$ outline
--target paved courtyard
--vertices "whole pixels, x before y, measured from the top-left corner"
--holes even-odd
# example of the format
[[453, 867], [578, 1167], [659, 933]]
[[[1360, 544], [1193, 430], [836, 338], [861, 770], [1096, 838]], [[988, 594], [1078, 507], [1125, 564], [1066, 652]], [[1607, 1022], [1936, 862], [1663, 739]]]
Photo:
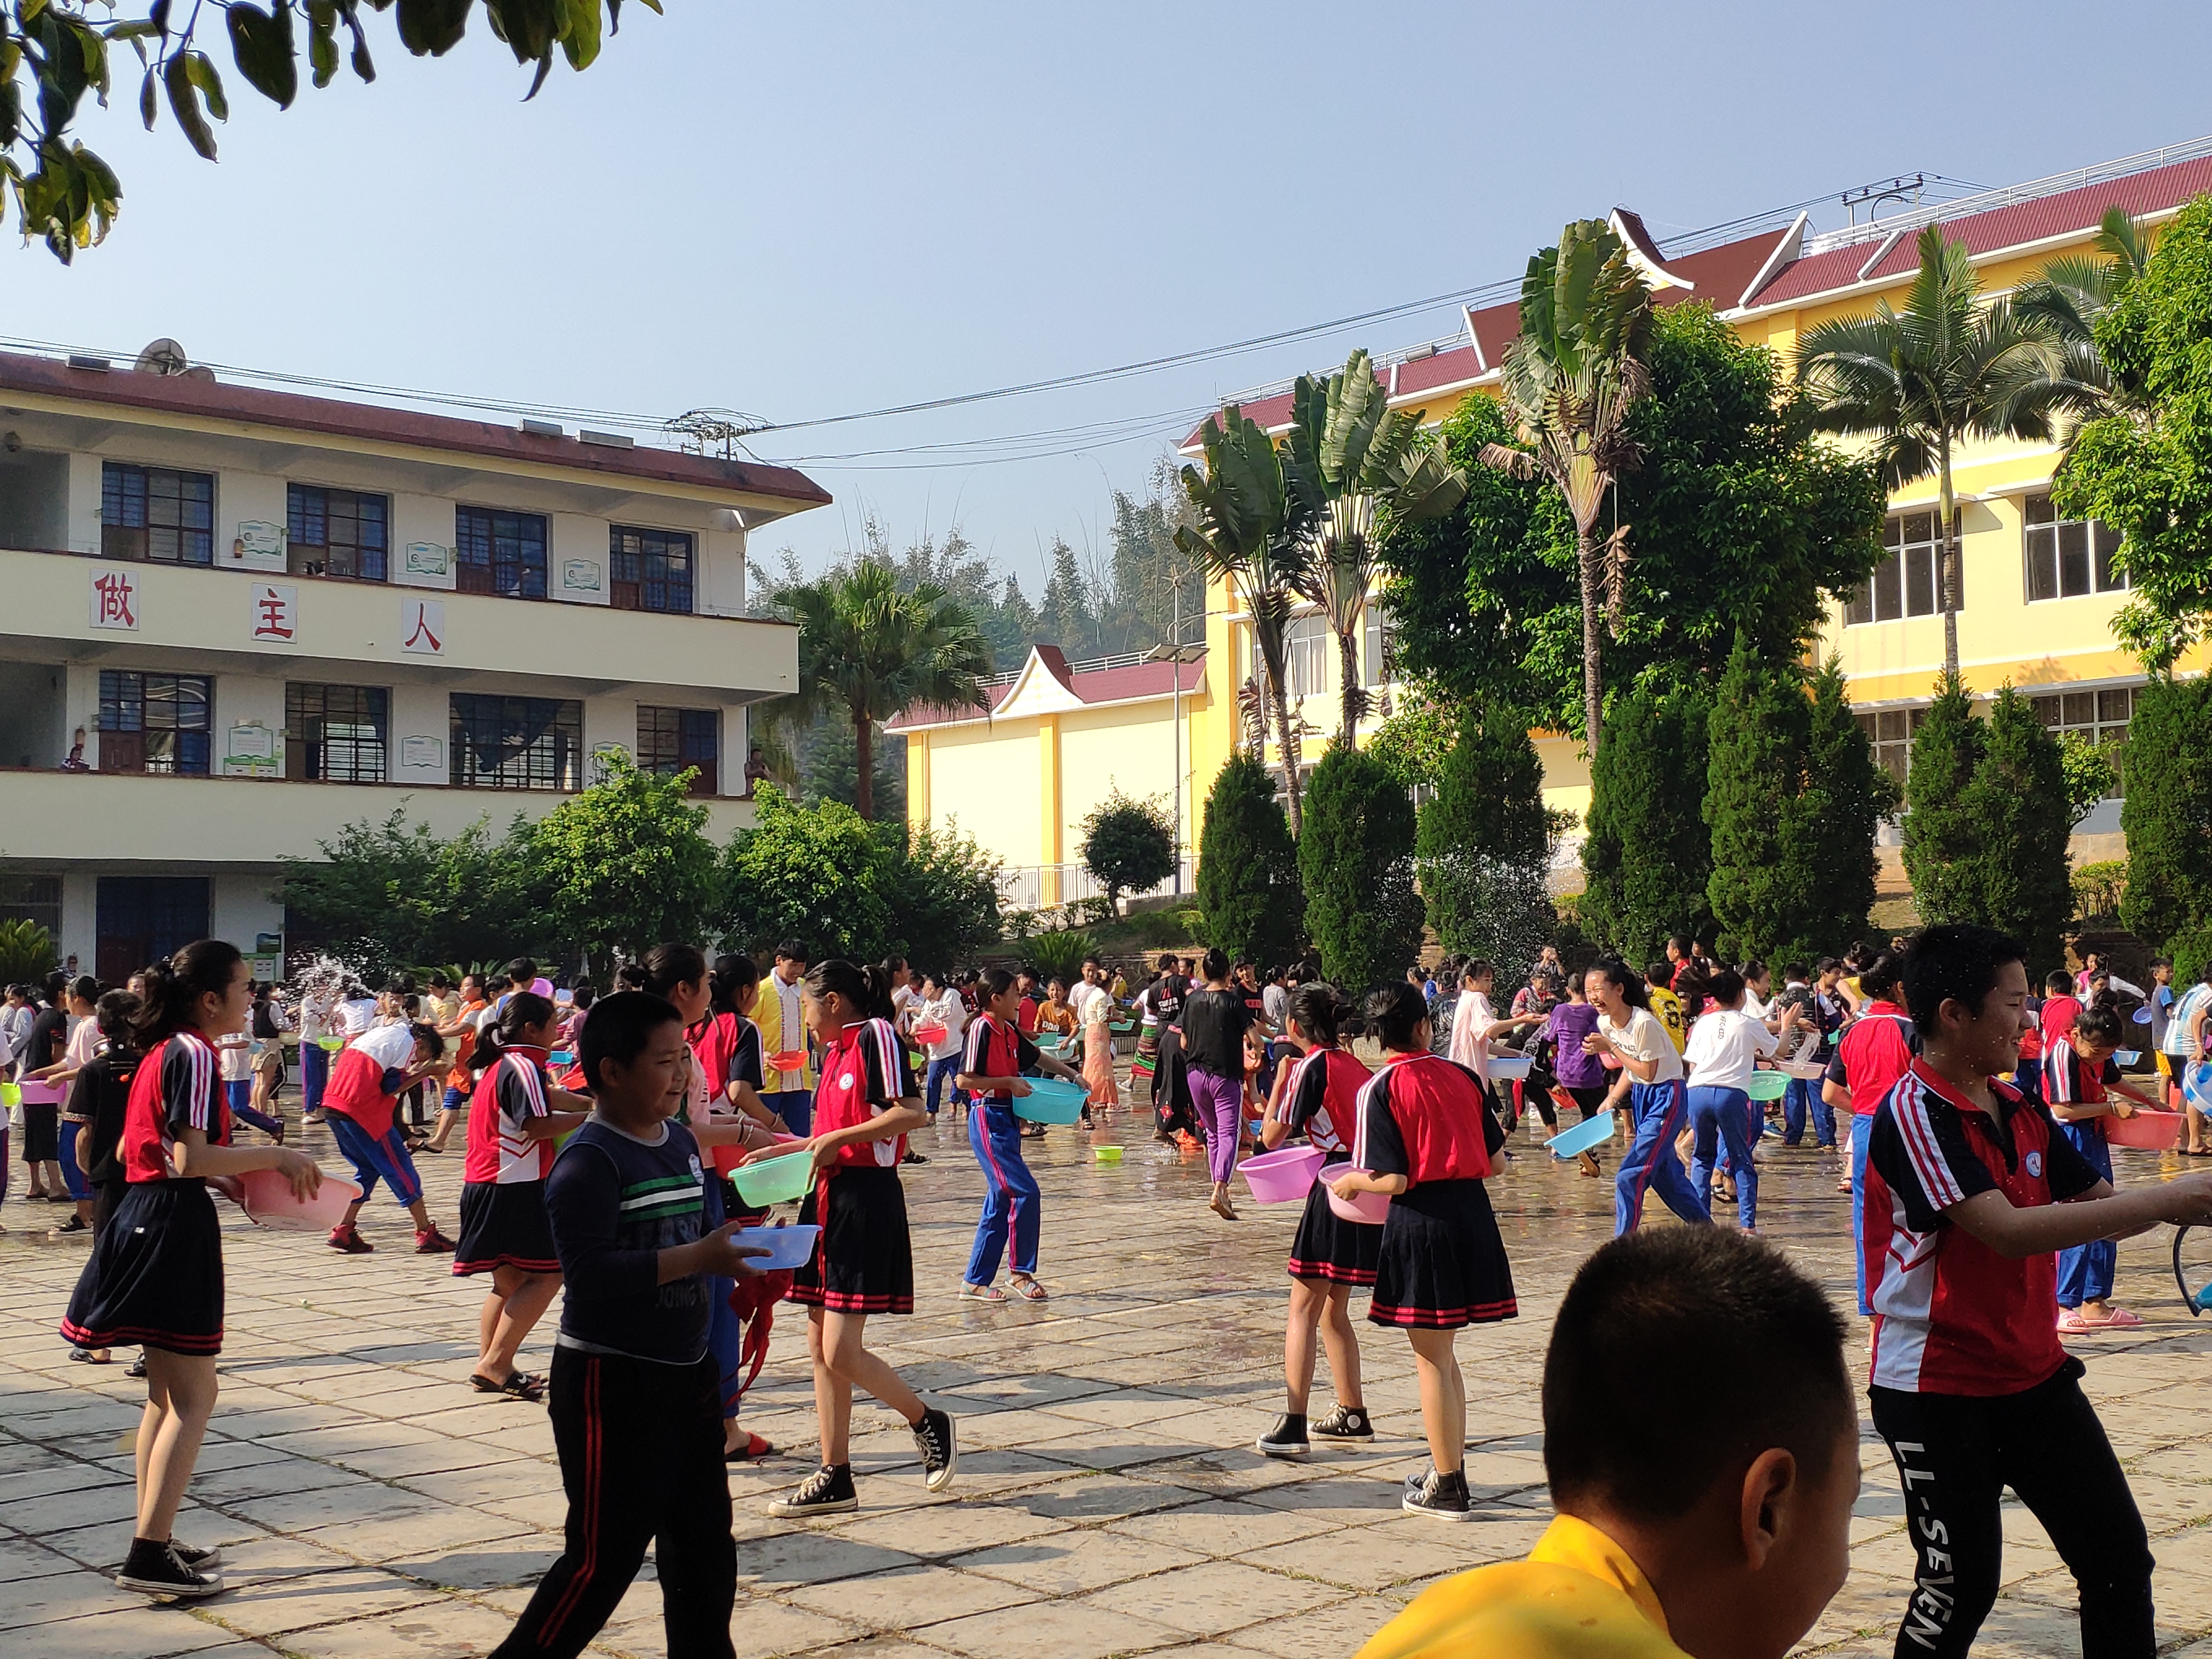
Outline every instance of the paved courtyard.
[[[1478, 1521], [1457, 1528], [1399, 1514], [1397, 1484], [1425, 1461], [1406, 1342], [1362, 1323], [1370, 1401], [1381, 1438], [1370, 1451], [1292, 1464], [1261, 1458], [1250, 1443], [1278, 1408], [1290, 1207], [1249, 1207], [1234, 1226], [1207, 1213], [1200, 1162], [1150, 1144], [1139, 1114], [1123, 1112], [1100, 1138], [1127, 1143], [1121, 1167], [1094, 1165], [1085, 1132], [1058, 1130], [1032, 1154], [1046, 1194], [1042, 1306], [955, 1301], [982, 1186], [958, 1127], [918, 1138], [931, 1163], [906, 1171], [921, 1292], [915, 1317], [875, 1322], [875, 1345], [958, 1420], [963, 1457], [952, 1493], [926, 1495], [904, 1426], [871, 1402], [856, 1408], [860, 1513], [806, 1526], [768, 1520], [763, 1501], [811, 1469], [813, 1424], [801, 1318], [787, 1311], [745, 1420], [787, 1454], [732, 1474], [741, 1584], [732, 1628], [738, 1655], [1090, 1659], [1125, 1653], [1309, 1659], [1346, 1654], [1438, 1575], [1522, 1553], [1546, 1525], [1537, 1387], [1549, 1318], [1576, 1264], [1610, 1231], [1611, 1186], [1552, 1166], [1517, 1134], [1518, 1159], [1492, 1188], [1522, 1300], [1520, 1320], [1462, 1335]], [[563, 1504], [544, 1411], [468, 1391], [478, 1291], [411, 1251], [404, 1215], [380, 1200], [364, 1219], [377, 1255], [343, 1258], [312, 1237], [258, 1232], [226, 1208], [229, 1314], [222, 1397], [178, 1534], [225, 1548], [229, 1592], [198, 1606], [153, 1606], [108, 1582], [132, 1515], [131, 1441], [143, 1392], [122, 1370], [71, 1364], [53, 1330], [86, 1247], [45, 1237], [62, 1208], [15, 1200], [0, 1216], [0, 1651], [32, 1659], [173, 1656], [459, 1656], [489, 1651], [556, 1551]], [[2148, 1318], [2142, 1331], [2075, 1345], [2154, 1534], [2161, 1649], [2212, 1659], [2212, 1320], [2189, 1320], [2166, 1276], [2164, 1231], [2122, 1246], [2120, 1297]], [[1808, 1652], [1887, 1655], [1909, 1565], [1893, 1471], [1869, 1430], [1852, 1579], [1808, 1639]], [[2026, 1512], [2008, 1508], [2005, 1590], [1978, 1653], [2075, 1654], [2071, 1582]], [[1847, 1212], [1830, 1155], [1800, 1150], [1766, 1165], [1764, 1228], [1848, 1298]], [[664, 1650], [650, 1565], [593, 1651], [646, 1656]], [[434, 1213], [454, 1226], [461, 1159], [424, 1158]], [[2124, 1183], [2172, 1173], [2175, 1160], [2121, 1152]], [[551, 1318], [524, 1361], [542, 1370]], [[308, 1146], [337, 1168], [325, 1131]]]

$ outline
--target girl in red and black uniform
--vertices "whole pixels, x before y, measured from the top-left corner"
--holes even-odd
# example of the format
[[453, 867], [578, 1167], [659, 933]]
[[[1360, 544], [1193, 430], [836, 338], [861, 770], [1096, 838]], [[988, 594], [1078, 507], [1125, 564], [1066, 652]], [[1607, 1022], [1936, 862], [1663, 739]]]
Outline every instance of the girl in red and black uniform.
[[1432, 1468], [1407, 1480], [1401, 1508], [1457, 1522], [1472, 1518], [1463, 1468], [1466, 1407], [1463, 1379], [1454, 1352], [1455, 1333], [1462, 1326], [1512, 1318], [1518, 1313], [1509, 1263], [1484, 1185], [1504, 1139], [1481, 1081], [1472, 1071], [1428, 1053], [1432, 1032], [1425, 1002], [1416, 988], [1404, 983], [1385, 986], [1370, 999], [1366, 1015], [1385, 1052], [1384, 1066], [1360, 1094], [1352, 1167], [1329, 1181], [1340, 1198], [1375, 1191], [1392, 1194], [1368, 1316], [1372, 1322], [1406, 1328], [1413, 1347]]
[[[1384, 1229], [1381, 1225], [1343, 1220], [1330, 1207], [1324, 1182], [1346, 1169], [1359, 1091], [1372, 1078], [1368, 1067], [1339, 1044], [1340, 1004], [1334, 988], [1319, 982], [1299, 986], [1290, 996], [1285, 1019], [1285, 1040], [1301, 1054], [1261, 1124], [1260, 1141], [1269, 1151], [1298, 1132], [1331, 1160], [1310, 1190], [1287, 1265], [1293, 1283], [1285, 1340], [1286, 1412], [1255, 1444], [1263, 1454], [1280, 1457], [1304, 1457], [1310, 1450], [1309, 1436], [1331, 1444], [1371, 1443], [1374, 1433], [1364, 1406], [1358, 1346], [1347, 1312], [1352, 1288], [1374, 1285]], [[1330, 1411], [1309, 1429], [1306, 1414], [1318, 1339], [1327, 1352], [1337, 1401]]]
[[790, 1299], [810, 1308], [809, 1340], [823, 1463], [795, 1492], [771, 1505], [771, 1514], [798, 1516], [853, 1510], [858, 1505], [848, 1460], [852, 1388], [856, 1384], [906, 1419], [915, 1435], [930, 1491], [943, 1490], [953, 1478], [957, 1457], [952, 1421], [944, 1411], [928, 1407], [890, 1365], [865, 1347], [865, 1322], [870, 1313], [911, 1313], [913, 1304], [913, 1258], [898, 1168], [908, 1132], [927, 1121], [901, 1041], [890, 1020], [889, 984], [878, 969], [836, 958], [816, 965], [805, 979], [805, 1014], [823, 1048], [811, 1127], [817, 1183], [802, 1205], [801, 1223], [823, 1228], [815, 1255], [795, 1273]]
[[205, 1180], [264, 1170], [280, 1170], [300, 1198], [313, 1196], [322, 1173], [302, 1152], [281, 1147], [232, 1148], [215, 1041], [246, 1029], [251, 980], [240, 951], [227, 942], [201, 939], [144, 973], [144, 1003], [133, 1028], [145, 1056], [133, 1079], [119, 1150], [126, 1188], [110, 1224], [100, 1231], [60, 1329], [73, 1346], [93, 1350], [130, 1342], [143, 1346], [149, 1395], [137, 1438], [137, 1504], [134, 1539], [117, 1583], [148, 1594], [193, 1598], [223, 1589], [216, 1553], [176, 1546], [171, 1530], [214, 1406], [223, 1324], [223, 1278], [220, 1229]]
[[562, 1279], [544, 1197], [557, 1139], [585, 1122], [592, 1102], [554, 1088], [545, 1067], [561, 1017], [550, 999], [522, 990], [506, 1000], [495, 1023], [482, 1032], [470, 1058], [476, 1079], [471, 1097], [460, 1212], [461, 1231], [453, 1270], [457, 1277], [490, 1273], [492, 1284], [479, 1314], [479, 1359], [468, 1381], [477, 1390], [533, 1402], [544, 1398], [544, 1381], [516, 1368], [519, 1349], [557, 1293]]
[[987, 1198], [960, 1294], [988, 1303], [1006, 1300], [993, 1281], [1012, 1237], [1011, 1282], [1014, 1293], [1027, 1301], [1042, 1301], [1047, 1293], [1036, 1279], [1041, 1226], [1039, 1188], [1019, 1149], [1020, 1123], [1012, 1103], [1030, 1091], [1024, 1074], [1036, 1069], [1080, 1084], [1084, 1076], [1057, 1060], [1044, 1057], [1018, 1029], [1019, 994], [1012, 975], [1000, 968], [982, 973], [979, 983], [982, 1011], [968, 1028], [962, 1069], [954, 1078], [955, 1087], [969, 1093], [969, 1136], [987, 1182]]

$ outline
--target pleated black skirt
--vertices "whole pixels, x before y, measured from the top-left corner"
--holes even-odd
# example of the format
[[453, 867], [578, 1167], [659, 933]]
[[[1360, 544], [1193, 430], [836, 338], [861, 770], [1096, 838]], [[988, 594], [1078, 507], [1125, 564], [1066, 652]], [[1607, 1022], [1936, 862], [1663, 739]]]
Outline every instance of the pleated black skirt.
[[1473, 1179], [1420, 1183], [1393, 1199], [1382, 1233], [1380, 1256], [1368, 1317], [1374, 1323], [1405, 1328], [1450, 1328], [1515, 1317], [1518, 1312], [1508, 1260], [1483, 1182]]
[[99, 1231], [62, 1322], [61, 1333], [72, 1345], [90, 1349], [135, 1345], [200, 1357], [219, 1354], [223, 1334], [224, 1289], [220, 1227], [212, 1196], [200, 1179], [173, 1179], [128, 1185], [110, 1220]]
[[1287, 1270], [1292, 1277], [1355, 1286], [1371, 1286], [1376, 1284], [1385, 1229], [1378, 1224], [1346, 1221], [1331, 1208], [1323, 1181], [1348, 1167], [1340, 1163], [1325, 1167], [1310, 1188], [1291, 1248]]
[[794, 1273], [788, 1300], [846, 1314], [910, 1314], [913, 1310], [913, 1261], [902, 1187], [896, 1167], [847, 1166], [828, 1180], [826, 1210], [822, 1205], [823, 1184], [818, 1182], [801, 1203], [800, 1224], [821, 1225], [823, 1230], [812, 1258]]

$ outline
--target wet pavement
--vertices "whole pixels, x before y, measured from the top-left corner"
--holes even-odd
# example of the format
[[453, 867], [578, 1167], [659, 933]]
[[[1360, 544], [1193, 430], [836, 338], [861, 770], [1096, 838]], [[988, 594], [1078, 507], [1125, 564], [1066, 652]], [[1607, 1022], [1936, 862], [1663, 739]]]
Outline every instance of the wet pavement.
[[[806, 1525], [769, 1520], [764, 1502], [811, 1470], [814, 1424], [801, 1315], [785, 1308], [744, 1420], [785, 1454], [732, 1472], [740, 1583], [732, 1633], [740, 1658], [832, 1651], [877, 1659], [1090, 1659], [1133, 1652], [1302, 1659], [1346, 1654], [1435, 1577], [1523, 1553], [1547, 1523], [1537, 1388], [1549, 1320], [1577, 1264], [1611, 1231], [1612, 1186], [1550, 1163], [1523, 1131], [1492, 1194], [1521, 1296], [1521, 1318], [1462, 1334], [1477, 1521], [1453, 1528], [1398, 1511], [1399, 1483], [1426, 1463], [1405, 1340], [1359, 1322], [1375, 1446], [1297, 1463], [1265, 1460], [1251, 1446], [1280, 1407], [1285, 1255], [1297, 1207], [1244, 1205], [1237, 1224], [1209, 1213], [1202, 1160], [1152, 1143], [1146, 1114], [1122, 1110], [1099, 1133], [1061, 1128], [1029, 1148], [1043, 1187], [1042, 1304], [956, 1300], [983, 1187], [960, 1125], [918, 1136], [930, 1163], [905, 1170], [917, 1271], [917, 1314], [871, 1322], [871, 1344], [958, 1420], [962, 1459], [951, 1492], [927, 1495], [904, 1425], [865, 1399], [854, 1410], [860, 1511]], [[343, 1257], [313, 1236], [259, 1232], [224, 1206], [229, 1317], [220, 1401], [178, 1536], [225, 1549], [229, 1591], [196, 1606], [153, 1606], [107, 1579], [130, 1537], [132, 1437], [143, 1388], [112, 1368], [73, 1364], [54, 1329], [86, 1247], [45, 1235], [67, 1212], [16, 1199], [0, 1215], [0, 1650], [27, 1656], [460, 1656], [489, 1651], [557, 1549], [564, 1506], [544, 1410], [470, 1391], [479, 1291], [412, 1249], [404, 1214], [379, 1198], [362, 1219], [376, 1255]], [[2073, 1342], [2154, 1534], [2160, 1650], [2212, 1659], [2212, 1320], [2190, 1320], [2172, 1288], [2163, 1230], [2121, 1246], [2119, 1298], [2147, 1318], [2142, 1330]], [[1804, 1645], [1825, 1655], [1888, 1654], [1911, 1568], [1894, 1469], [1868, 1428], [1851, 1578]], [[2078, 1654], [2071, 1580], [2030, 1516], [2008, 1502], [2003, 1596], [1974, 1651], [1994, 1656]], [[1832, 1153], [1777, 1149], [1765, 1170], [1761, 1228], [1849, 1303], [1848, 1209]], [[648, 1566], [592, 1651], [660, 1655], [659, 1597]], [[453, 1231], [462, 1162], [456, 1151], [422, 1160], [434, 1215]], [[2123, 1184], [2159, 1178], [2157, 1155], [2118, 1152]], [[542, 1371], [554, 1323], [549, 1316], [523, 1359]], [[1119, 1166], [1093, 1162], [1093, 1139], [1125, 1146]], [[343, 1166], [319, 1128], [307, 1143], [329, 1169]]]

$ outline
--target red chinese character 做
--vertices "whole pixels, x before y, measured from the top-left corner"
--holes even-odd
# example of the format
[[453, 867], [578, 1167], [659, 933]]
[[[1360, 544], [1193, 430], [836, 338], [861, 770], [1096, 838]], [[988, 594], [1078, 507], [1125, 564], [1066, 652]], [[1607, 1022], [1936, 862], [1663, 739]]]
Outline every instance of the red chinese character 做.
[[135, 595], [135, 586], [127, 576], [118, 573], [102, 574], [95, 579], [94, 586], [99, 596], [98, 625], [115, 624], [135, 629], [137, 623], [131, 605]]

